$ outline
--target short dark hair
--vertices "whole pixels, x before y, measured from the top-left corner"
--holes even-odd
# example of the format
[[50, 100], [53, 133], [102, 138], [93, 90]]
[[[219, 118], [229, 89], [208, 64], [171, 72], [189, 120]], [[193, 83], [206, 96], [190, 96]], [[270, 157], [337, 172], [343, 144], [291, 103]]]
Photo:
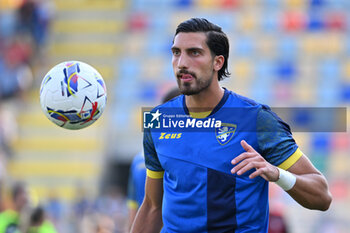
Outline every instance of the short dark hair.
[[215, 56], [222, 55], [224, 58], [224, 63], [222, 67], [218, 72], [218, 80], [220, 81], [224, 79], [224, 77], [229, 77], [230, 74], [227, 67], [228, 66], [229, 48], [229, 42], [226, 34], [222, 30], [222, 28], [210, 22], [206, 19], [202, 18], [192, 18], [179, 24], [176, 30], [175, 36], [181, 32], [205, 32], [207, 36], [207, 40], [206, 42], [208, 46], [211, 51]]
[[32, 212], [30, 218], [30, 223], [35, 226], [37, 226], [37, 225], [41, 224], [45, 217], [45, 212], [43, 208], [44, 207], [39, 206], [35, 208]]

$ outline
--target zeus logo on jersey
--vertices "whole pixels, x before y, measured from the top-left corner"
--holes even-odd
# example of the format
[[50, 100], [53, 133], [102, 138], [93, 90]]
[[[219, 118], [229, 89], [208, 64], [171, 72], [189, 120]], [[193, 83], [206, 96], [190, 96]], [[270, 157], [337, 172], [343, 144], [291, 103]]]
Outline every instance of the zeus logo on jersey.
[[181, 138], [182, 134], [183, 133], [161, 133], [160, 137], [159, 138], [160, 140], [165, 139], [177, 139]]
[[228, 143], [233, 137], [236, 131], [237, 127], [238, 126], [234, 124], [222, 123], [221, 127], [215, 129], [215, 132], [217, 140], [221, 145], [224, 145]]

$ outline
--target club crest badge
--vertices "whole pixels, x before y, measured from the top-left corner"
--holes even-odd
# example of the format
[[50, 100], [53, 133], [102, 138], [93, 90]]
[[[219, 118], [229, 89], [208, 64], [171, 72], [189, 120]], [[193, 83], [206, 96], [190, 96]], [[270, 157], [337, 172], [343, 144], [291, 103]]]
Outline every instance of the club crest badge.
[[237, 125], [233, 124], [223, 123], [222, 122], [221, 127], [215, 129], [216, 138], [218, 142], [222, 145], [224, 145], [228, 143], [233, 137], [237, 128]]

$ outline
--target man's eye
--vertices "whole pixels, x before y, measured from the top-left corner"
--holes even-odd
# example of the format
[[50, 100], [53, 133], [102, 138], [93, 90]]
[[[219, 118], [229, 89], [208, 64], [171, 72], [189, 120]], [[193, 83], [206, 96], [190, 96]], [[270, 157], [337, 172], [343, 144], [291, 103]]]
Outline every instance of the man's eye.
[[196, 56], [199, 55], [199, 51], [195, 50], [193, 52], [192, 50], [192, 55]]
[[173, 55], [175, 55], [176, 56], [180, 54], [180, 51], [176, 50], [174, 50], [172, 51]]

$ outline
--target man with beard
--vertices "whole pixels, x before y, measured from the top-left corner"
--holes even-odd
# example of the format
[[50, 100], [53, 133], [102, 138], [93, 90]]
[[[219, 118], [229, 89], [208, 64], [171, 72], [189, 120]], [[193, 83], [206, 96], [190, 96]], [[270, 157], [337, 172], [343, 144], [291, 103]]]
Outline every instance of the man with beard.
[[[227, 68], [229, 49], [229, 43], [226, 35], [219, 26], [213, 24], [205, 19], [194, 18], [181, 23], [177, 28], [172, 47], [172, 64], [179, 88], [183, 95], [155, 108], [152, 112], [153, 117], [150, 124], [144, 129], [144, 152], [147, 174], [144, 200], [133, 224], [132, 232], [191, 232], [195, 233], [204, 232], [268, 232], [268, 182], [275, 182], [300, 204], [308, 209], [327, 210], [332, 200], [326, 180], [301, 151], [294, 140], [288, 125], [266, 106], [221, 87], [218, 82], [229, 75]], [[186, 120], [166, 119], [172, 123], [162, 128], [161, 124], [165, 116], [188, 116]], [[203, 129], [203, 124], [210, 121], [219, 121], [222, 125]]]

